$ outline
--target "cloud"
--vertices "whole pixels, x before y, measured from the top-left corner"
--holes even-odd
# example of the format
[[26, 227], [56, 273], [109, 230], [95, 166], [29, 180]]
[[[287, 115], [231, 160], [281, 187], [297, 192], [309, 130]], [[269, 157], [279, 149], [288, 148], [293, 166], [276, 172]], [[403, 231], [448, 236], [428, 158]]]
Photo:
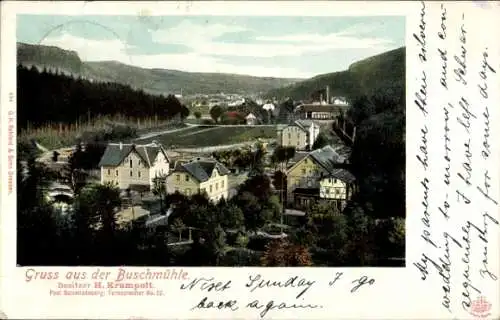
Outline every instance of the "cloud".
[[184, 20], [174, 27], [167, 29], [163, 29], [157, 30], [152, 33], [152, 39], [154, 42], [172, 44], [195, 45], [199, 43], [204, 43], [211, 40], [228, 33], [246, 31], [249, 29], [235, 25], [211, 24], [195, 24], [188, 20]]
[[81, 59], [85, 61], [98, 61], [115, 60], [130, 64], [130, 59], [126, 52], [133, 47], [118, 39], [106, 40], [87, 39], [82, 37], [75, 36], [63, 31], [60, 35], [46, 38], [40, 43], [43, 45], [56, 46], [68, 50], [76, 51]]
[[251, 64], [243, 65], [237, 65], [222, 61], [223, 60], [212, 56], [207, 56], [194, 52], [183, 54], [126, 54], [131, 47], [124, 43], [118, 40], [91, 40], [71, 35], [67, 33], [63, 33], [56, 37], [47, 38], [43, 41], [42, 45], [51, 45], [77, 52], [81, 59], [85, 61], [101, 61], [112, 60], [127, 64], [145, 68], [157, 68], [181, 70], [191, 72], [215, 72], [241, 74], [245, 75], [299, 78], [311, 76], [294, 68], [266, 67]]
[[361, 23], [355, 24], [346, 28], [345, 28], [339, 32], [338, 31], [338, 35], [350, 35], [359, 36], [368, 34], [378, 30], [383, 26], [384, 23], [385, 22], [381, 21], [377, 23]]
[[[304, 78], [314, 76], [309, 72], [319, 73], [340, 70], [348, 66], [321, 64], [320, 70], [301, 62], [309, 57], [326, 55], [334, 57], [341, 50], [352, 49], [367, 56], [393, 49], [397, 46], [389, 40], [379, 37], [371, 37], [366, 34], [380, 27], [380, 24], [362, 24], [354, 25], [339, 32], [327, 34], [309, 33], [288, 34], [277, 36], [256, 35], [253, 39], [244, 43], [217, 41], [220, 37], [230, 33], [246, 32], [255, 35], [255, 31], [250, 30], [246, 27], [234, 24], [195, 23], [189, 20], [184, 20], [175, 26], [168, 29], [149, 31], [152, 41], [134, 45], [128, 44], [117, 39], [111, 40], [103, 40], [87, 39], [64, 32], [60, 35], [45, 39], [42, 44], [58, 46], [64, 49], [76, 51], [82, 60], [89, 61], [113, 60], [128, 64], [146, 68], [158, 68], [182, 70], [192, 72], [219, 72], [263, 76]], [[262, 66], [262, 57], [267, 64], [272, 57], [276, 61], [287, 61], [287, 67], [277, 64]], [[175, 52], [167, 48], [181, 45], [187, 48], [186, 53]], [[243, 62], [237, 62], [238, 58], [245, 58]], [[298, 63], [291, 61], [302, 61]]]
[[[360, 38], [344, 36], [335, 33], [326, 35], [314, 34], [301, 34], [278, 36], [261, 36], [256, 38], [257, 40], [267, 42], [290, 42], [299, 43], [298, 50], [307, 51], [308, 49], [316, 51], [323, 51], [333, 49], [366, 49], [378, 47], [385, 47], [391, 45], [393, 41], [381, 38]], [[297, 48], [296, 43], [291, 45], [292, 46]]]
[[325, 35], [308, 33], [283, 35], [279, 36], [256, 36], [254, 42], [248, 43], [232, 43], [216, 41], [216, 38], [228, 33], [250, 31], [249, 29], [240, 26], [216, 24], [206, 25], [196, 24], [185, 20], [173, 28], [155, 31], [152, 36], [152, 41], [163, 44], [182, 44], [188, 46], [195, 52], [201, 55], [269, 58], [283, 56], [298, 56], [306, 54], [315, 54], [337, 49], [364, 49], [387, 50], [393, 47], [392, 41], [383, 38], [361, 37], [353, 31], [358, 30], [364, 32], [373, 31], [376, 25], [358, 25], [354, 28], [346, 29], [340, 32]]

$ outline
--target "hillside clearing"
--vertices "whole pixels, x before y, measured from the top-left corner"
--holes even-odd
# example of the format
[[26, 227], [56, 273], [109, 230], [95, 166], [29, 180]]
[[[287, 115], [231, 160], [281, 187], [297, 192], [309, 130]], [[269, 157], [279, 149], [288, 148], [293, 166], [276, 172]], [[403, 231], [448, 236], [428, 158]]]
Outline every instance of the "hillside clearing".
[[[171, 133], [158, 136], [154, 139], [161, 143], [167, 147], [203, 147], [238, 143], [255, 140], [259, 138], [264, 139], [276, 138], [276, 127], [233, 127], [212, 127], [200, 126], [198, 127], [192, 128], [175, 133]], [[142, 143], [147, 143], [147, 140], [143, 140]]]

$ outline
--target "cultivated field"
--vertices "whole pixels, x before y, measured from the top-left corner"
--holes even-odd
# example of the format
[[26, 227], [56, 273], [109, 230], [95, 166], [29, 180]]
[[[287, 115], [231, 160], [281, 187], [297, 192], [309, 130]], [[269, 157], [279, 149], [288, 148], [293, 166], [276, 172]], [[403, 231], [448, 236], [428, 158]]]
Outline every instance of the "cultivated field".
[[165, 146], [170, 148], [174, 147], [181, 148], [191, 148], [212, 146], [238, 143], [256, 140], [257, 138], [268, 139], [276, 137], [276, 127], [247, 127], [243, 126], [239, 127], [235, 126], [231, 127], [218, 126], [220, 127], [204, 126], [198, 126], [178, 132], [169, 133], [149, 139], [141, 140], [141, 143], [146, 143], [153, 140], [156, 140]]

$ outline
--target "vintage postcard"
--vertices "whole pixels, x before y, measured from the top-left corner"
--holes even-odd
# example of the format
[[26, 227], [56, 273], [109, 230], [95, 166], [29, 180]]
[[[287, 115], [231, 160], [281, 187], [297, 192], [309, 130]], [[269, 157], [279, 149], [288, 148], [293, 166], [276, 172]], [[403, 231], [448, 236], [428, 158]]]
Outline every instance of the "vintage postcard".
[[460, 2], [262, 1], [204, 2], [40, 2], [6, 1], [1, 3], [1, 114], [0, 317], [8, 319], [500, 319], [499, 155], [498, 128], [500, 88], [499, 2]]

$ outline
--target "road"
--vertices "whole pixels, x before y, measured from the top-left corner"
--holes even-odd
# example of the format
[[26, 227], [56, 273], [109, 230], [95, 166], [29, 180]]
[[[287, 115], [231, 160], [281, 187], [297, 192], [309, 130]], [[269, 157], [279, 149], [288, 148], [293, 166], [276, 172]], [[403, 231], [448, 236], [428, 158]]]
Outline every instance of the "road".
[[[255, 140], [251, 141], [250, 141], [239, 143], [230, 144], [224, 145], [219, 145], [207, 147], [193, 148], [179, 148], [171, 149], [176, 152], [197, 153], [212, 153], [210, 152], [225, 150], [239, 148], [255, 144]], [[264, 140], [261, 141], [265, 142], [271, 142], [275, 140], [273, 139], [268, 139]]]

